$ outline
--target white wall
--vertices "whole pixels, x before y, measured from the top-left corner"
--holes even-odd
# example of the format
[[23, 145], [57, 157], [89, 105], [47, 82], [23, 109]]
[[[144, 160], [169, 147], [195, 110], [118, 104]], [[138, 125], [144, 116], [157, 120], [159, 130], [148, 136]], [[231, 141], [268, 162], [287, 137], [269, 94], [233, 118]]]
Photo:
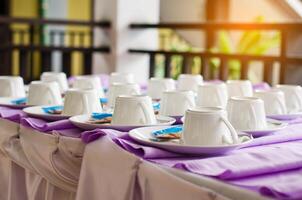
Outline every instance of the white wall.
[[109, 1], [107, 0], [96, 0], [97, 4], [95, 7], [95, 16], [96, 20], [101, 19], [109, 19], [112, 24], [111, 30], [106, 34], [99, 32], [96, 33], [96, 44], [99, 44], [109, 39], [111, 42], [111, 52], [109, 56], [95, 57], [94, 62], [95, 67], [94, 72], [113, 72], [111, 71], [129, 72], [134, 73], [138, 82], [145, 82], [149, 75], [149, 56], [140, 54], [134, 55], [127, 52], [130, 47], [136, 48], [157, 49], [158, 45], [158, 32], [155, 30], [138, 30], [136, 31], [128, 29], [129, 23], [142, 22], [158, 23], [159, 19], [159, 0], [114, 0]]
[[[206, 0], [161, 0], [160, 3], [160, 21], [163, 22], [194, 22], [198, 23], [205, 21], [206, 17], [205, 6]], [[204, 41], [204, 34], [203, 32], [193, 31], [177, 31], [184, 39], [195, 46], [199, 47], [203, 47]]]
[[[47, 11], [45, 14], [45, 18], [58, 19], [63, 19], [67, 18], [67, 13], [68, 7], [67, 9], [68, 4], [67, 0], [48, 0], [47, 3]], [[61, 58], [62, 60], [62, 54], [59, 52], [54, 52], [52, 55], [52, 70], [57, 71], [61, 71], [62, 67]], [[45, 30], [47, 33], [48, 34], [44, 34], [48, 36], [49, 31], [54, 30], [63, 30], [66, 28], [63, 26], [59, 26], [49, 25], [51, 26], [47, 26]], [[56, 37], [55, 39], [55, 43], [58, 44], [59, 44], [59, 37]], [[45, 38], [47, 45], [49, 42], [49, 38]]]

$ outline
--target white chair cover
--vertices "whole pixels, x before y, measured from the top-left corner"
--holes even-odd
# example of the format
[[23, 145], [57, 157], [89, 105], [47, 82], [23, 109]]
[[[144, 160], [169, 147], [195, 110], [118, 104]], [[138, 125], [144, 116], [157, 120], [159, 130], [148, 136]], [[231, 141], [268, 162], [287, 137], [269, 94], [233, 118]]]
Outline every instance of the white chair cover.
[[194, 199], [198, 200], [203, 199], [207, 200], [216, 199], [227, 199], [207, 189], [193, 184], [176, 177], [153, 165], [140, 159], [134, 155], [127, 152], [118, 146], [109, 138], [105, 136], [96, 141], [88, 144], [85, 149], [82, 166], [78, 190], [76, 199], [79, 200], [87, 199], [92, 200], [106, 199], [115, 200], [149, 200], [174, 199], [172, 200]]
[[[46, 180], [46, 185], [48, 188], [46, 191], [46, 195], [45, 199], [59, 199], [56, 195], [60, 195], [60, 199], [66, 200], [75, 198], [80, 171], [83, 151], [85, 146], [80, 139], [61, 136], [57, 134], [46, 134], [20, 125], [20, 140], [26, 156], [35, 170]], [[51, 187], [52, 192], [48, 189]]]
[[110, 199], [110, 200], [135, 199], [135, 186], [137, 170], [141, 160], [135, 156], [123, 150], [115, 144], [108, 137], [104, 137], [88, 144], [85, 149], [83, 159], [81, 172], [79, 182], [78, 190], [76, 198], [78, 200], [83, 200], [87, 199], [91, 200]]

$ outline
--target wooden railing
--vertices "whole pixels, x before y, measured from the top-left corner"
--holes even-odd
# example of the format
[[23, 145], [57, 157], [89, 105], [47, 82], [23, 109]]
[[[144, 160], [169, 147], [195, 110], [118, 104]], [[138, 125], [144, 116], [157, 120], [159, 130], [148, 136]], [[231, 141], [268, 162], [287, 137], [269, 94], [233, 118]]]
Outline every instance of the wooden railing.
[[148, 54], [150, 58], [150, 76], [154, 76], [155, 64], [155, 56], [159, 54], [165, 56], [165, 76], [169, 78], [171, 56], [176, 55], [182, 56], [183, 58], [182, 73], [189, 73], [190, 71], [187, 61], [193, 57], [200, 57], [202, 61], [202, 68], [201, 72], [205, 79], [213, 78], [211, 75], [208, 61], [212, 58], [220, 58], [219, 79], [224, 80], [228, 79], [228, 71], [227, 60], [234, 59], [241, 61], [240, 79], [248, 79], [249, 62], [254, 61], [260, 61], [264, 63], [264, 67], [263, 80], [267, 82], [271, 83], [273, 79], [273, 64], [278, 61], [280, 64], [279, 83], [284, 83], [285, 81], [287, 65], [293, 63], [297, 63], [302, 65], [302, 57], [291, 56], [287, 55], [287, 48], [288, 32], [293, 31], [302, 31], [302, 22], [288, 23], [229, 23], [207, 22], [205, 23], [171, 23], [149, 24], [131, 24], [130, 29], [158, 29], [163, 28], [185, 30], [205, 31], [207, 33], [222, 30], [252, 30], [275, 31], [279, 31], [281, 36], [280, 49], [279, 55], [259, 55], [233, 54], [215, 53], [207, 51], [197, 52], [187, 52], [165, 51], [159, 50], [137, 49], [129, 49], [129, 53], [137, 53]]
[[[97, 22], [91, 21], [69, 20], [34, 19], [24, 18], [18, 18], [0, 17], [0, 57], [2, 57], [0, 69], [0, 75], [11, 75], [13, 67], [13, 53], [17, 52], [18, 58], [14, 60], [18, 60], [19, 75], [23, 77], [27, 82], [36, 79], [33, 67], [34, 67], [34, 54], [40, 54], [40, 67], [39, 72], [50, 71], [53, 66], [52, 59], [53, 52], [62, 52], [62, 57], [61, 61], [62, 65], [62, 69], [67, 75], [71, 75], [72, 67], [72, 55], [74, 52], [78, 52], [82, 55], [83, 67], [83, 74], [90, 74], [92, 71], [92, 58], [94, 53], [106, 53], [110, 52], [110, 47], [105, 45], [99, 46], [94, 46], [94, 34], [93, 29], [97, 28], [106, 29], [110, 28], [110, 22], [104, 21]], [[46, 26], [55, 26], [63, 26], [67, 28], [63, 29], [50, 29], [47, 33], [44, 28]], [[43, 42], [42, 39], [44, 37], [50, 38], [48, 42]], [[78, 29], [78, 27], [86, 27], [89, 29]]]

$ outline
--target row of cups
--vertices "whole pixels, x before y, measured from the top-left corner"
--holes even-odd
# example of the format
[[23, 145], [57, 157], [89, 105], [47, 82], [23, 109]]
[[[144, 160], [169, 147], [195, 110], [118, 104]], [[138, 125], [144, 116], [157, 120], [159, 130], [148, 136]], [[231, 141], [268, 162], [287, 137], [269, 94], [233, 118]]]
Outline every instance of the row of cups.
[[[148, 86], [148, 95], [155, 99], [161, 99], [162, 105], [165, 109], [162, 110], [162, 114], [176, 116], [174, 115], [179, 115], [184, 112], [185, 108], [187, 108], [186, 104], [194, 105], [193, 100], [193, 95], [196, 94], [196, 105], [202, 107], [218, 107], [226, 108], [229, 99], [234, 96], [257, 97], [264, 101], [266, 115], [275, 115], [288, 114], [302, 112], [302, 90], [301, 86], [295, 85], [278, 85], [274, 88], [269, 90], [259, 90], [253, 91], [253, 87], [251, 82], [247, 80], [230, 80], [225, 83], [220, 81], [206, 82], [199, 82], [203, 79], [197, 78], [201, 75], [181, 75], [178, 81], [178, 85], [186, 85], [187, 81], [191, 79], [190, 83], [191, 87], [187, 84], [186, 90], [175, 90], [175, 82], [171, 79], [150, 78]], [[170, 108], [166, 108], [166, 105], [170, 105]], [[185, 100], [184, 102], [184, 96], [186, 96]]]

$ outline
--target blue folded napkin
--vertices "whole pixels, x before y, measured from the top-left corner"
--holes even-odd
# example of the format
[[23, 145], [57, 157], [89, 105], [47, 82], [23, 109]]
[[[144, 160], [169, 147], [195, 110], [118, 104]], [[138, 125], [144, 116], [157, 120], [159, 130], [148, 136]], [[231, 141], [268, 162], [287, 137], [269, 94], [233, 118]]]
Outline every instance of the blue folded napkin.
[[55, 114], [57, 112], [62, 112], [63, 110], [63, 106], [49, 106], [45, 107], [42, 107], [42, 110], [46, 113], [51, 114]]
[[159, 110], [160, 108], [160, 103], [158, 102], [154, 102], [153, 105], [153, 109], [155, 110]]
[[183, 126], [173, 126], [168, 128], [155, 131], [152, 132], [152, 135], [155, 137], [166, 135], [171, 134], [178, 134], [183, 130]]
[[26, 104], [27, 103], [27, 99], [25, 96], [24, 98], [20, 98], [12, 100], [11, 103], [18, 105], [22, 104]]
[[100, 103], [102, 103], [103, 104], [108, 103], [108, 99], [106, 98], [100, 98]]
[[112, 114], [108, 113], [92, 113], [91, 117], [94, 119], [100, 120], [108, 117], [112, 117]]

